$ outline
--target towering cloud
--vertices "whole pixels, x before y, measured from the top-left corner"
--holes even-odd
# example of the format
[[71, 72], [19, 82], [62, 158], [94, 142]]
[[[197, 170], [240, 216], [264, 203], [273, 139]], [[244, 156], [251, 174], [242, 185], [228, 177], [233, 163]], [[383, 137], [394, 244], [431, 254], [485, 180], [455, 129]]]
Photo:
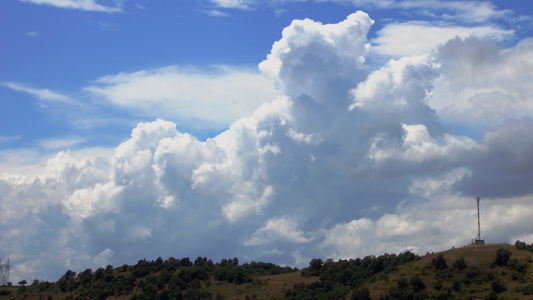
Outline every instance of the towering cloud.
[[[116, 147], [110, 157], [75, 158], [71, 153], [60, 152], [35, 176], [4, 174], [0, 178], [0, 197], [3, 212], [1, 246], [11, 258], [23, 262], [26, 269], [54, 280], [61, 271], [47, 271], [52, 261], [59, 270], [66, 268], [80, 269], [96, 265], [134, 263], [140, 258], [206, 256], [216, 259], [238, 256], [243, 260], [266, 260], [284, 264], [300, 265], [315, 257], [352, 257], [411, 249], [421, 253], [467, 244], [475, 234], [473, 223], [475, 194], [483, 197], [484, 230], [495, 241], [526, 237], [528, 220], [532, 217], [533, 163], [529, 151], [533, 148], [530, 75], [533, 64], [529, 40], [509, 49], [500, 49], [490, 40], [456, 38], [429, 53], [390, 60], [377, 70], [368, 69], [366, 61], [372, 51], [366, 39], [373, 22], [366, 13], [356, 12], [337, 24], [323, 24], [309, 20], [297, 20], [287, 27], [259, 69], [274, 80], [282, 95], [261, 105], [252, 113], [234, 122], [221, 135], [202, 141], [179, 130], [174, 123], [159, 119], [136, 125], [130, 138]], [[487, 117], [488, 127], [478, 139], [453, 132], [448, 124], [461, 121], [457, 116], [476, 118], [476, 112]], [[98, 88], [101, 93], [116, 93], [116, 89]], [[132, 74], [99, 80], [106, 83]], [[226, 2], [233, 6], [245, 2]], [[41, 249], [38, 256], [31, 249]]]

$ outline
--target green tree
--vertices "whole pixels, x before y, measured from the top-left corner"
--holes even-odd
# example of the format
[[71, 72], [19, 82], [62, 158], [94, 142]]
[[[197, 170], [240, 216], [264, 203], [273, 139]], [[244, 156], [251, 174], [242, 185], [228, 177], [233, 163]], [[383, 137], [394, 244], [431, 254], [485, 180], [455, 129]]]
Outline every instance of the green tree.
[[447, 263], [445, 259], [443, 254], [439, 254], [437, 257], [432, 260], [433, 266], [434, 266], [436, 270], [442, 270], [447, 268]]
[[414, 275], [410, 280], [410, 284], [412, 287], [415, 293], [419, 292], [425, 289], [426, 287], [422, 279], [417, 275]]
[[452, 289], [457, 292], [459, 292], [461, 289], [461, 282], [458, 280], [454, 280], [452, 284]]
[[351, 299], [354, 300], [371, 300], [370, 293], [368, 289], [369, 288], [363, 287], [360, 288], [355, 290], [352, 295]]
[[28, 283], [27, 282], [26, 280], [22, 280], [18, 282], [18, 285], [24, 286]]
[[459, 257], [461, 258], [456, 259], [453, 264], [453, 268], [462, 271], [467, 267], [466, 263], [463, 257]]
[[318, 258], [319, 259], [316, 258], [312, 259], [311, 260], [308, 268], [309, 272], [309, 275], [312, 276], [319, 276], [320, 274], [321, 269], [323, 265], [323, 263], [322, 259]]
[[501, 248], [497, 250], [496, 257], [494, 264], [497, 266], [506, 266], [512, 254], [511, 251]]
[[498, 293], [498, 294], [506, 291], [507, 289], [505, 282], [498, 278], [494, 280], [493, 279], [491, 286], [492, 290], [496, 293]]
[[526, 243], [519, 240], [518, 239], [515, 243], [515, 247], [519, 250], [526, 250], [527, 246], [527, 244]]

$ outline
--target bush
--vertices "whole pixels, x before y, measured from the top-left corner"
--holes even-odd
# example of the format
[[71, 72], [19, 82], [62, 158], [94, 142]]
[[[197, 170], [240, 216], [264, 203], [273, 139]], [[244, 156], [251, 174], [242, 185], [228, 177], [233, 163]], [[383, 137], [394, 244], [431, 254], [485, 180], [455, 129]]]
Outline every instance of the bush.
[[432, 260], [432, 263], [435, 268], [435, 270], [440, 270], [447, 269], [447, 263], [445, 259], [444, 258], [443, 254], [439, 254], [436, 258]]
[[454, 280], [452, 285], [452, 289], [457, 292], [459, 292], [461, 289], [461, 282], [458, 280]]
[[510, 251], [502, 248], [498, 249], [496, 254], [496, 258], [494, 262], [494, 265], [499, 266], [507, 266], [507, 264], [512, 254]]
[[417, 275], [415, 275], [415, 276], [411, 278], [410, 283], [415, 293], [419, 292], [425, 289], [426, 287], [422, 279]]
[[505, 284], [505, 282], [500, 279], [494, 279], [491, 285], [492, 290], [497, 293], [501, 293], [507, 290], [507, 288]]
[[370, 295], [368, 288], [364, 287], [363, 287], [354, 291], [352, 295], [352, 300], [371, 300]]
[[442, 289], [443, 285], [443, 281], [439, 279], [440, 280], [437, 280], [434, 284], [434, 288], [435, 290], [440, 291]]
[[520, 288], [520, 290], [523, 294], [524, 295], [533, 295], [533, 284], [530, 284], [526, 286]]
[[459, 257], [461, 258], [456, 259], [453, 264], [453, 268], [458, 270], [463, 271], [467, 266], [463, 257]]

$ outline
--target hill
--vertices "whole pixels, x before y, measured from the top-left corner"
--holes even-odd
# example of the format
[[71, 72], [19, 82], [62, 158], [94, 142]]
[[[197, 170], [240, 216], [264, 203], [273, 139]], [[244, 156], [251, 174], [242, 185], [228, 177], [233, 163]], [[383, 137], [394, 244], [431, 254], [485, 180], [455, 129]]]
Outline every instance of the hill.
[[312, 259], [308, 267], [301, 270], [262, 262], [239, 264], [238, 258], [224, 259], [216, 264], [206, 258], [199, 257], [193, 261], [188, 258], [164, 260], [160, 258], [153, 261], [140, 260], [136, 265], [100, 268], [94, 271], [89, 269], [78, 273], [69, 270], [55, 283], [34, 281], [28, 285], [0, 287], [0, 299], [160, 299], [366, 299], [533, 299], [533, 246], [517, 241], [516, 245], [496, 244], [455, 248], [437, 253], [427, 254], [421, 257], [409, 252], [335, 261], [331, 260]]
[[472, 245], [460, 248], [455, 248], [438, 253], [428, 254], [414, 262], [401, 266], [397, 272], [389, 275], [386, 280], [377, 280], [367, 285], [367, 287], [375, 298], [390, 291], [394, 291], [407, 280], [410, 284], [413, 279], [421, 281], [425, 287], [423, 291], [428, 297], [438, 299], [533, 299], [533, 253], [507, 244], [491, 244], [487, 245]]

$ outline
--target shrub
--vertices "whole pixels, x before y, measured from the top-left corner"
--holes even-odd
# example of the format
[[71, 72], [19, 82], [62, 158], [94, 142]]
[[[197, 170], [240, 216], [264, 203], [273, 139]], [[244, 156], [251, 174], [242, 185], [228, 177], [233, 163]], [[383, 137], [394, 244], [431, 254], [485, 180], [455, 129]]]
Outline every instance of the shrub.
[[433, 266], [434, 266], [436, 270], [442, 270], [447, 268], [447, 263], [445, 259], [444, 258], [443, 254], [439, 254], [437, 257], [432, 260]]
[[443, 281], [439, 279], [440, 280], [438, 280], [435, 282], [433, 288], [434, 286], [435, 290], [440, 291], [442, 289], [443, 285]]
[[426, 287], [422, 279], [417, 275], [415, 275], [415, 276], [411, 278], [410, 283], [415, 293], [419, 292], [425, 289]]
[[501, 293], [507, 290], [507, 288], [505, 284], [505, 282], [500, 279], [494, 279], [491, 285], [492, 290], [497, 293]]
[[461, 258], [456, 259], [453, 264], [453, 268], [456, 269], [460, 270], [460, 271], [464, 270], [467, 266], [463, 257], [459, 257]]
[[507, 266], [507, 264], [512, 254], [510, 251], [502, 248], [498, 249], [496, 254], [496, 258], [494, 262], [494, 265], [499, 266]]

